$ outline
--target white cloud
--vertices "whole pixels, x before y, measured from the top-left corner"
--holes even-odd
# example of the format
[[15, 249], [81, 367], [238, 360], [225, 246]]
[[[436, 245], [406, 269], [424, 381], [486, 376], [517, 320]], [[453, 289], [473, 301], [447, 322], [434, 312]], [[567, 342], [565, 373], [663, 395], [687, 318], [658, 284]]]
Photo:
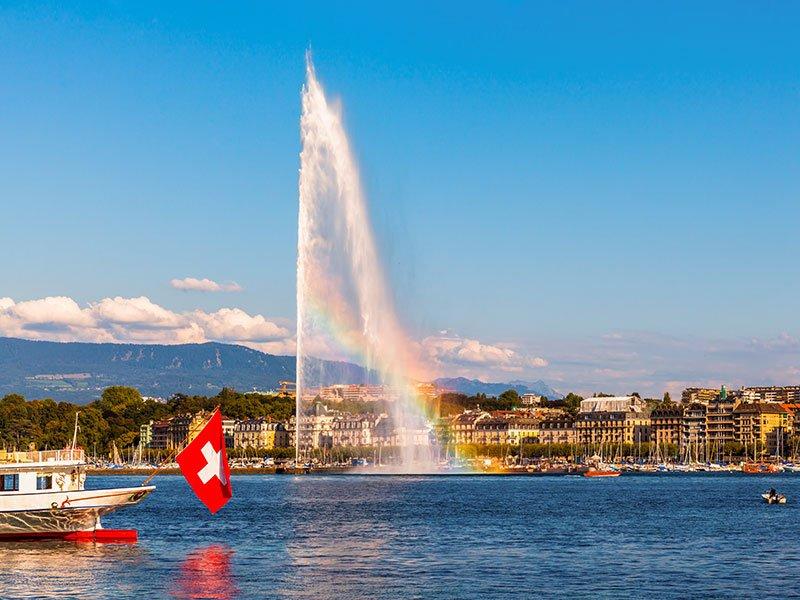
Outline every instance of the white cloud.
[[285, 355], [292, 356], [296, 354], [296, 339], [294, 337], [281, 340], [261, 343], [253, 342], [245, 344], [248, 346], [266, 353], [276, 355]]
[[200, 310], [192, 312], [192, 318], [202, 326], [207, 335], [211, 338], [222, 341], [233, 341], [264, 342], [279, 341], [289, 336], [288, 330], [266, 319], [261, 315], [252, 316], [238, 308], [224, 308], [212, 313], [206, 313]]
[[[552, 340], [537, 347], [506, 341], [489, 343], [441, 331], [413, 345], [433, 375], [460, 376], [496, 381], [526, 378], [542, 378], [562, 391], [624, 393], [637, 392], [654, 398], [669, 390], [673, 397], [685, 387], [726, 385], [731, 388], [747, 385], [773, 384], [777, 385], [800, 384], [800, 335], [785, 333], [773, 337], [713, 339], [627, 331], [589, 338]], [[214, 311], [193, 310], [184, 312], [173, 311], [144, 297], [109, 297], [84, 305], [64, 295], [17, 302], [7, 297], [0, 297], [0, 336], [62, 341], [155, 343], [195, 343], [217, 341], [242, 344], [271, 354], [294, 354], [296, 341], [290, 327], [259, 314], [250, 314], [239, 308], [224, 308]]]
[[126, 298], [119, 297], [107, 298], [90, 305], [90, 312], [98, 321], [118, 325], [154, 329], [174, 329], [187, 324], [187, 318], [164, 308], [150, 301], [148, 297]]
[[239, 292], [244, 289], [237, 283], [233, 282], [222, 284], [207, 278], [200, 279], [191, 277], [187, 277], [182, 279], [171, 279], [170, 284], [173, 288], [184, 291], [217, 292]]
[[172, 311], [153, 302], [148, 297], [128, 298], [118, 297], [106, 298], [83, 307], [69, 297], [50, 297], [17, 303], [8, 298], [0, 298], [0, 336], [67, 341], [159, 343], [170, 344], [221, 341], [257, 347], [264, 344], [271, 344], [275, 347], [291, 347], [293, 341], [289, 330], [260, 315], [251, 315], [238, 308], [224, 308], [214, 312], [196, 310], [184, 313]]
[[499, 372], [512, 373], [523, 373], [528, 370], [547, 366], [549, 361], [537, 356], [531, 356], [512, 348], [507, 344], [488, 344], [474, 339], [464, 338], [441, 331], [439, 335], [426, 337], [421, 343], [424, 354], [437, 365], [442, 372], [474, 376]]
[[30, 328], [34, 329], [41, 327], [62, 326], [66, 327], [71, 326], [88, 326], [91, 322], [90, 318], [73, 299], [66, 297], [48, 297], [40, 299], [17, 303], [7, 307], [5, 311]]
[[667, 390], [674, 398], [686, 387], [718, 387], [724, 384], [730, 389], [746, 385], [795, 385], [800, 383], [800, 344], [797, 336], [786, 333], [767, 338], [736, 338], [712, 339], [693, 336], [678, 336], [638, 331], [627, 331], [591, 338], [556, 340], [547, 345], [550, 363], [542, 376], [563, 391], [569, 389], [584, 395], [599, 392], [623, 394], [635, 391], [651, 397], [659, 397]]

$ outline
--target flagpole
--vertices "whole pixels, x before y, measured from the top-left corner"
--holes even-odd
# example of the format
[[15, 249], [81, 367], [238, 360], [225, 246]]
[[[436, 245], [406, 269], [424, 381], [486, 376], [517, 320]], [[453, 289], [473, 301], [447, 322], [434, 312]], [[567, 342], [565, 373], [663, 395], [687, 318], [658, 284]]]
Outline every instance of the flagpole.
[[[183, 441], [174, 449], [172, 453], [157, 466], [153, 471], [140, 485], [143, 486], [147, 485], [158, 473], [162, 469], [164, 465], [172, 461], [172, 459], [184, 449], [192, 432], [189, 431]], [[220, 411], [220, 405], [217, 405], [213, 411], [211, 411], [210, 415], [199, 429], [203, 429], [211, 420], [216, 412]]]

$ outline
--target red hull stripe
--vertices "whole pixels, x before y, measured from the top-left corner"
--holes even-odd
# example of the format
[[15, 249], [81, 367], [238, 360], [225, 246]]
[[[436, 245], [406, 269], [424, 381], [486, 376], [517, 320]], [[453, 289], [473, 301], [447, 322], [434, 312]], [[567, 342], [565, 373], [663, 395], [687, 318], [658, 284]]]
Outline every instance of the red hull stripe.
[[67, 532], [30, 532], [8, 533], [0, 534], [0, 541], [44, 540], [53, 539], [60, 540], [84, 542], [106, 542], [110, 543], [119, 542], [135, 542], [138, 538], [138, 531], [131, 529], [96, 529], [98, 530]]

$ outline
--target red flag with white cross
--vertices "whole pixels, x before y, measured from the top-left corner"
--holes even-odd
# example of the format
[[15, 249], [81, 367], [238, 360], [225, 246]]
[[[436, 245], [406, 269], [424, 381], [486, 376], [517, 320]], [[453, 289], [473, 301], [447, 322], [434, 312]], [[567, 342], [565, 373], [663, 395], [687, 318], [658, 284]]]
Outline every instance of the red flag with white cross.
[[190, 486], [197, 496], [213, 514], [220, 510], [232, 496], [232, 490], [230, 480], [230, 475], [225, 446], [225, 441], [220, 410], [217, 408], [203, 428], [193, 440], [177, 455], [176, 460], [183, 474]]

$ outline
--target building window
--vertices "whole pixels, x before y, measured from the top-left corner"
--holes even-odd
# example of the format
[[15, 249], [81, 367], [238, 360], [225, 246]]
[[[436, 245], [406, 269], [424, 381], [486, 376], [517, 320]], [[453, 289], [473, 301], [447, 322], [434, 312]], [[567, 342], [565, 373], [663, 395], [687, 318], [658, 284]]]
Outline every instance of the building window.
[[36, 490], [50, 490], [52, 487], [52, 475], [37, 475], [36, 482]]
[[10, 474], [8, 475], [3, 475], [0, 478], [0, 491], [19, 491], [19, 474]]

